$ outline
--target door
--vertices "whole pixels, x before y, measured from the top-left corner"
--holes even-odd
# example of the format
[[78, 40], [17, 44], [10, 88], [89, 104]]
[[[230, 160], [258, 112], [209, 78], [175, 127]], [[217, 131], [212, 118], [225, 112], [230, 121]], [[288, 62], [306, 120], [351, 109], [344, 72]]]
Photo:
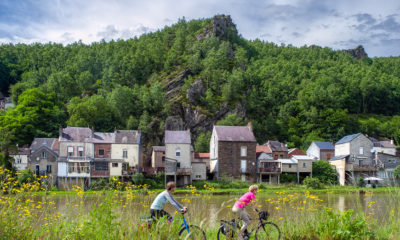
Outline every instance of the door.
[[35, 174], [38, 175], [39, 175], [40, 171], [40, 169], [39, 164], [36, 164], [35, 169]]

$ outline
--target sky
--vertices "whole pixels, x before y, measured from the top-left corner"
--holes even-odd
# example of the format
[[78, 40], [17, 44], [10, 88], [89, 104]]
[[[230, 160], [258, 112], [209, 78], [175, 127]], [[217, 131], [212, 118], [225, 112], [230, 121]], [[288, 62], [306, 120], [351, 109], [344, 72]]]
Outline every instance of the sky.
[[88, 44], [102, 40], [109, 41], [113, 39], [126, 39], [157, 30], [175, 23], [184, 16], [186, 20], [208, 18], [218, 14], [230, 15], [237, 27], [239, 34], [249, 40], [259, 39], [269, 42], [294, 46], [317, 45], [338, 50], [355, 48], [359, 45], [363, 46], [369, 57], [400, 56], [400, 0], [266, 0], [114, 0], [0, 0], [0, 43], [28, 43], [39, 42], [44, 43], [53, 42], [68, 44], [79, 40]]

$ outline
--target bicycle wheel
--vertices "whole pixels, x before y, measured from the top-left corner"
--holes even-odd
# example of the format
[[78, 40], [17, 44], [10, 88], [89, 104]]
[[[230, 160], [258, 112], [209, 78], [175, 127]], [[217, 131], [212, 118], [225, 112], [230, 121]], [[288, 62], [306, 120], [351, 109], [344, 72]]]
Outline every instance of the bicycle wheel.
[[221, 226], [218, 231], [217, 235], [217, 239], [220, 240], [230, 240], [237, 239], [237, 233], [233, 228], [224, 226], [225, 225], [221, 225]]
[[261, 240], [265, 239], [269, 240], [271, 239], [275, 240], [279, 240], [281, 236], [281, 234], [278, 226], [274, 223], [270, 222], [265, 222], [267, 223], [264, 223], [257, 228], [255, 235], [256, 240]]
[[185, 227], [182, 228], [179, 233], [180, 239], [184, 239], [199, 240], [206, 240], [206, 235], [204, 231], [199, 227], [194, 225], [188, 225], [190, 233], [188, 233]]

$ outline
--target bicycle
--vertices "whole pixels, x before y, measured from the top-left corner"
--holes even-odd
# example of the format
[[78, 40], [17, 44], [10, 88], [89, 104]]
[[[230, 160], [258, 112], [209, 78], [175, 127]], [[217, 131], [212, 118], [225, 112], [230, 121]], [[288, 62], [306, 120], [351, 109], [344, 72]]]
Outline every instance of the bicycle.
[[[170, 223], [174, 220], [178, 219], [182, 219], [182, 223], [180, 226], [179, 237], [182, 239], [204, 240], [206, 240], [206, 235], [204, 231], [199, 227], [195, 225], [189, 224], [187, 222], [183, 212], [181, 212], [182, 216], [183, 217], [175, 218], [171, 218], [167, 219], [169, 224]], [[141, 221], [145, 223], [151, 231], [151, 226], [154, 224], [156, 219], [152, 218], [148, 216], [145, 216], [140, 219], [145, 219]], [[172, 236], [169, 238], [172, 239]]]
[[[276, 224], [272, 222], [268, 222], [269, 213], [266, 211], [259, 211], [257, 208], [256, 210], [258, 213], [258, 218], [249, 220], [259, 220], [258, 224], [248, 233], [247, 228], [243, 237], [245, 239], [249, 239], [252, 233], [255, 231], [255, 240], [262, 239], [270, 239], [279, 240], [281, 236], [281, 233], [279, 228]], [[232, 239], [236, 239], [241, 227], [239, 223], [236, 219], [232, 219], [231, 221], [221, 220], [221, 224], [217, 234], [217, 240]]]

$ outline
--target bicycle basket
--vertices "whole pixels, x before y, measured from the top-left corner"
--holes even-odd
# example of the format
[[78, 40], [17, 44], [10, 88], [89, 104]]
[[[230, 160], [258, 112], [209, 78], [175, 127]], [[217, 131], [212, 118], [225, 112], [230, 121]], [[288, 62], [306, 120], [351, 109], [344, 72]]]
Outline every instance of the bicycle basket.
[[259, 215], [260, 219], [267, 220], [267, 219], [269, 215], [270, 214], [266, 211], [262, 211], [258, 213], [260, 214]]

